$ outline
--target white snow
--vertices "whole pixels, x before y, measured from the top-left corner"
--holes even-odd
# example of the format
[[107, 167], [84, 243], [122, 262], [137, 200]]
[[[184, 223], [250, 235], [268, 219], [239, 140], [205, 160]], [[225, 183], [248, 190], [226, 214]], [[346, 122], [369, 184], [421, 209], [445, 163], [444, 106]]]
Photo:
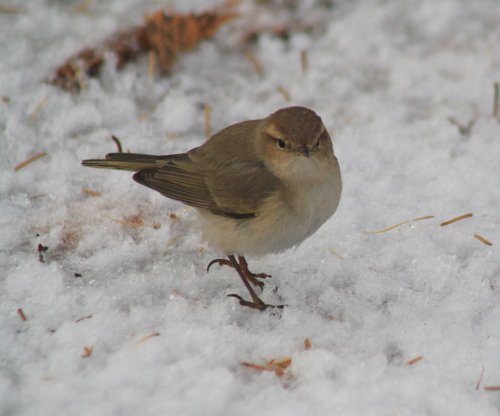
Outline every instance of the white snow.
[[[197, 50], [181, 57], [169, 78], [147, 79], [147, 56], [117, 72], [111, 63], [76, 97], [42, 82], [69, 56], [116, 31], [141, 22], [143, 15], [162, 7], [158, 0], [90, 2], [89, 15], [73, 11], [77, 1], [43, 0], [28, 2], [11, 0], [3, 4], [25, 8], [25, 13], [0, 15], [0, 415], [483, 415], [500, 415], [500, 392], [484, 390], [485, 386], [500, 386], [500, 121], [492, 117], [493, 83], [500, 80], [500, 10], [497, 0], [453, 0], [406, 2], [396, 0], [241, 2], [240, 16]], [[227, 293], [247, 294], [233, 270], [216, 266], [206, 275], [206, 263], [219, 255], [201, 242], [194, 211], [136, 184], [128, 173], [85, 169], [80, 160], [100, 157], [115, 150], [110, 134], [118, 136], [127, 150], [161, 155], [186, 151], [204, 142], [204, 105], [211, 106], [213, 131], [240, 120], [264, 116], [286, 105], [306, 105], [320, 114], [331, 133], [343, 173], [344, 189], [339, 209], [332, 219], [296, 250], [249, 261], [253, 271], [273, 274], [262, 296], [266, 301], [287, 303], [281, 316], [241, 308]], [[287, 42], [269, 34], [261, 36], [253, 50], [264, 71], [259, 77], [238, 42], [249, 29], [291, 22], [313, 24], [315, 31], [295, 32]], [[293, 360], [283, 377], [241, 366], [242, 362], [260, 364], [287, 357]], [[217, 1], [167, 1], [175, 9], [201, 11], [218, 5]], [[17, 171], [15, 165], [44, 150], [48, 155]], [[369, 234], [406, 220], [433, 215], [428, 219], [405, 224], [384, 233]], [[463, 125], [475, 120], [469, 135], [462, 135], [448, 117]], [[467, 213], [474, 216], [441, 228], [439, 223]], [[305, 75], [301, 69], [300, 50], [307, 50], [309, 67]], [[135, 228], [115, 221], [142, 219], [146, 226]], [[44, 264], [38, 260], [37, 244], [48, 246]], [[473, 237], [475, 233], [494, 243], [489, 247]], [[288, 89], [292, 100], [287, 102], [277, 86]], [[82, 358], [85, 347], [93, 347], [90, 357]], [[88, 196], [83, 189], [101, 192], [101, 196]], [[313, 348], [305, 350], [304, 339], [310, 338]], [[424, 357], [410, 366], [407, 361]]]

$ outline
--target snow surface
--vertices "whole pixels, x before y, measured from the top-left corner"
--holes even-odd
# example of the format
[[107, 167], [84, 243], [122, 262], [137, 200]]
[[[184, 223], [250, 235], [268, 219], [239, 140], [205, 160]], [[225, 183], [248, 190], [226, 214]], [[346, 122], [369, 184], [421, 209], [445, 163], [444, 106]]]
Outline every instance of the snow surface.
[[[500, 393], [483, 388], [500, 385], [500, 122], [492, 117], [493, 82], [500, 80], [500, 8], [497, 0], [348, 1], [242, 2], [238, 7], [241, 17], [224, 27], [215, 39], [180, 59], [171, 77], [148, 81], [146, 57], [116, 73], [112, 64], [77, 97], [42, 82], [68, 56], [118, 30], [142, 22], [142, 16], [164, 5], [158, 0], [118, 0], [90, 3], [89, 13], [74, 12], [75, 1], [46, 0], [2, 2], [27, 9], [21, 14], [0, 13], [0, 227], [0, 415], [499, 415]], [[232, 270], [216, 266], [206, 275], [205, 265], [217, 255], [200, 238], [194, 211], [136, 184], [127, 173], [82, 168], [79, 161], [116, 151], [110, 134], [118, 136], [130, 151], [165, 154], [185, 151], [204, 142], [204, 104], [211, 105], [213, 130], [293, 104], [309, 106], [320, 114], [332, 135], [343, 173], [344, 190], [337, 214], [296, 250], [249, 261], [252, 269], [274, 275], [262, 296], [266, 301], [289, 304], [280, 316], [241, 308], [227, 293], [247, 294]], [[289, 22], [313, 24], [314, 31], [297, 31], [287, 40], [261, 35], [253, 50], [264, 69], [260, 77], [238, 45], [245, 31]], [[241, 366], [241, 362], [260, 364], [287, 357], [293, 360], [283, 377]], [[200, 11], [217, 5], [215, 1], [168, 1], [178, 11]], [[365, 233], [429, 214], [435, 218], [413, 222], [379, 234]], [[44, 150], [49, 154], [16, 172], [13, 166]], [[441, 228], [439, 223], [471, 211], [474, 216]], [[449, 117], [464, 125], [475, 121], [469, 135], [461, 134]], [[146, 226], [136, 228], [113, 221], [142, 218]], [[309, 67], [304, 75], [300, 62], [301, 50], [307, 50]], [[37, 244], [48, 246], [44, 264], [38, 260]], [[288, 103], [277, 86], [287, 88], [292, 98]], [[490, 247], [473, 237], [477, 233], [493, 243]], [[102, 196], [88, 196], [83, 189], [100, 192]], [[93, 348], [90, 357], [83, 358], [85, 346]], [[21, 321], [17, 309], [23, 309], [28, 321]], [[313, 343], [310, 349], [303, 347], [306, 337]]]

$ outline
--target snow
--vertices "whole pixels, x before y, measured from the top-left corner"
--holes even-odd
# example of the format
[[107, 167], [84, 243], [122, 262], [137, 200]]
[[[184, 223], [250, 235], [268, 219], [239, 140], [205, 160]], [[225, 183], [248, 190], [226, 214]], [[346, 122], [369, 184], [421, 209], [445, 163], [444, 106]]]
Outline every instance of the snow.
[[[117, 72], [111, 64], [76, 97], [42, 82], [67, 56], [137, 22], [162, 5], [157, 0], [90, 2], [90, 14], [74, 12], [75, 1], [40, 0], [35, 2], [6, 2], [27, 12], [0, 15], [0, 145], [0, 415], [327, 415], [499, 415], [500, 393], [483, 388], [500, 385], [500, 253], [500, 162], [500, 121], [492, 117], [493, 83], [500, 78], [500, 9], [496, 0], [470, 2], [458, 0], [403, 2], [397, 0], [319, 1], [242, 2], [238, 7], [241, 16], [194, 52], [182, 56], [170, 77], [148, 81], [146, 57]], [[262, 296], [267, 301], [288, 304], [281, 314], [243, 309], [227, 293], [246, 294], [234, 271], [216, 266], [206, 275], [206, 263], [219, 255], [201, 240], [194, 211], [133, 182], [128, 173], [85, 169], [78, 162], [116, 151], [110, 134], [118, 136], [127, 150], [160, 155], [186, 151], [204, 141], [204, 105], [211, 106], [213, 131], [242, 120], [263, 116], [289, 104], [310, 106], [322, 117], [333, 138], [343, 175], [344, 189], [338, 213], [296, 250], [249, 261], [253, 271], [273, 274]], [[314, 30], [293, 33], [287, 41], [264, 33], [252, 49], [264, 70], [260, 77], [238, 45], [244, 32], [256, 26], [267, 27], [289, 21], [312, 23]], [[242, 366], [242, 361], [261, 365], [287, 356], [293, 361], [282, 377]], [[218, 5], [215, 1], [168, 2], [178, 11], [201, 11]], [[17, 171], [15, 165], [44, 150], [48, 155]], [[427, 216], [434, 218], [410, 222], [383, 233], [373, 233], [400, 222]], [[474, 121], [469, 135], [461, 134], [449, 117], [464, 125]], [[443, 227], [439, 223], [467, 213], [474, 216]], [[299, 54], [307, 49], [309, 69], [303, 74]], [[47, 246], [43, 264], [38, 258], [37, 245]], [[276, 87], [285, 87], [292, 99], [288, 103]], [[120, 224], [141, 218], [143, 227]], [[494, 243], [491, 247], [474, 238], [475, 233]], [[83, 359], [85, 347], [92, 347], [91, 355]], [[24, 322], [17, 312], [20, 307], [28, 319]], [[309, 338], [313, 347], [305, 349], [304, 339]], [[90, 197], [84, 189], [101, 193]]]

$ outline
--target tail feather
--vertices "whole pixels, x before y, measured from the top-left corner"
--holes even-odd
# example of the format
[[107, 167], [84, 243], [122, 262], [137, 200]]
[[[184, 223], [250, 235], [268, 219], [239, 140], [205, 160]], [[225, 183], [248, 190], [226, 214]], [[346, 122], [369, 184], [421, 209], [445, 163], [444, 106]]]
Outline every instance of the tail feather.
[[83, 166], [99, 168], [123, 170], [136, 172], [145, 169], [157, 168], [164, 165], [169, 156], [159, 156], [142, 154], [126, 153], [111, 153], [106, 155], [106, 159], [93, 159], [85, 160], [81, 162]]

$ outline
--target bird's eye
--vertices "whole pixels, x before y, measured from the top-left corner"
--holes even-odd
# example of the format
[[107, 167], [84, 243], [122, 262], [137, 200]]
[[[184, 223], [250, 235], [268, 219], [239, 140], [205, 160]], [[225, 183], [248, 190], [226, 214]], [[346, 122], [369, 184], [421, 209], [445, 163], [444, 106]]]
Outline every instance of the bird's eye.
[[286, 145], [285, 141], [281, 139], [276, 139], [276, 143], [277, 147], [281, 149], [285, 149]]

